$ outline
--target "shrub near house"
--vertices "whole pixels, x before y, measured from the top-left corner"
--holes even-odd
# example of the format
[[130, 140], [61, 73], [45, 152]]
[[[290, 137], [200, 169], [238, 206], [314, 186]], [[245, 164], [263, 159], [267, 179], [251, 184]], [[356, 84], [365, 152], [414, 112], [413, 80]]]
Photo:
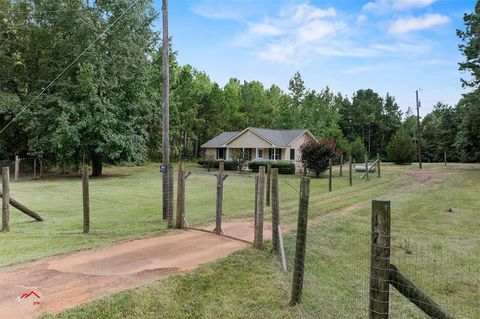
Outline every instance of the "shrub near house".
[[[290, 161], [260, 161], [257, 160], [248, 162], [248, 168], [253, 172], [258, 172], [260, 166], [267, 166], [270, 162], [272, 168], [278, 168], [280, 174], [295, 174], [295, 163]], [[206, 160], [199, 160], [197, 163], [205, 168], [214, 168], [218, 169], [220, 160], [214, 160], [213, 162]], [[232, 171], [238, 169], [238, 162], [233, 160], [224, 160], [224, 169]]]
[[300, 149], [302, 155], [302, 159], [307, 162], [307, 168], [312, 170], [315, 172], [315, 176], [319, 177], [321, 173], [325, 172], [329, 165], [329, 159], [338, 157], [342, 152], [337, 148], [336, 144], [333, 140], [323, 139], [316, 141], [310, 141], [303, 144]]

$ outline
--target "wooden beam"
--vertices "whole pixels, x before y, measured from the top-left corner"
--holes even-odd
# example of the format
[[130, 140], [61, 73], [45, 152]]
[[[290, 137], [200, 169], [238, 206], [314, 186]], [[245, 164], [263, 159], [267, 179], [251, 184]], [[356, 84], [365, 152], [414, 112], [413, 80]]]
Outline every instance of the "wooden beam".
[[423, 291], [419, 288], [402, 273], [393, 264], [389, 264], [389, 278], [390, 284], [394, 287], [410, 301], [414, 304], [426, 314], [432, 318], [443, 319], [451, 319], [455, 318], [432, 299]]

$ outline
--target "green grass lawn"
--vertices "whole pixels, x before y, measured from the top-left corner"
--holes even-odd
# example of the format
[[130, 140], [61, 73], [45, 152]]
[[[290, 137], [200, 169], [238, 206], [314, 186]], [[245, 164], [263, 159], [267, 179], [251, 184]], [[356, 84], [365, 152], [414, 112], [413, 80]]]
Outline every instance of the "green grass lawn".
[[[24, 179], [17, 183], [11, 182], [11, 196], [39, 213], [45, 218], [45, 222], [35, 222], [11, 207], [11, 231], [7, 233], [0, 233], [0, 267], [16, 264], [49, 256], [102, 246], [110, 243], [149, 236], [159, 235], [168, 231], [162, 217], [161, 199], [162, 195], [161, 178], [157, 164], [149, 164], [141, 167], [105, 167], [105, 177], [90, 179], [91, 233], [85, 236], [82, 232], [82, 200], [81, 177], [75, 176], [50, 178], [34, 181]], [[384, 171], [385, 177], [380, 179], [373, 178], [368, 184], [359, 180], [359, 174], [355, 176], [353, 187], [348, 187], [348, 177], [340, 177], [337, 170], [333, 179], [334, 191], [328, 195], [328, 181], [327, 177], [311, 180], [312, 205], [317, 208], [313, 214], [325, 214], [329, 211], [372, 196], [375, 192], [383, 192], [411, 182], [403, 179], [405, 168], [395, 169], [386, 165]], [[216, 189], [214, 176], [192, 174], [186, 181], [186, 218], [189, 224], [197, 226], [214, 222]], [[224, 219], [253, 217], [254, 205], [254, 179], [231, 176], [224, 181]], [[299, 176], [280, 175], [281, 206], [284, 211], [284, 222], [291, 222], [295, 220], [295, 212], [298, 200]], [[189, 164], [186, 168], [193, 171], [198, 170], [195, 164]]]
[[[288, 306], [292, 274], [280, 272], [276, 259], [266, 249], [263, 253], [252, 249], [242, 250], [216, 262], [205, 265], [184, 276], [177, 276], [139, 288], [112, 295], [49, 318], [366, 318], [368, 306], [368, 280], [370, 257], [369, 237], [370, 223], [370, 200], [377, 196], [384, 196], [392, 200], [392, 262], [403, 272], [458, 318], [480, 318], [479, 288], [480, 230], [478, 186], [480, 182], [480, 167], [473, 165], [452, 165], [443, 169], [438, 165], [427, 165], [426, 171], [431, 169], [432, 177], [417, 183], [411, 167], [385, 166], [385, 177], [365, 183], [356, 180], [356, 186], [342, 188], [330, 194], [325, 193], [325, 180], [312, 181], [312, 186], [304, 292], [302, 304], [292, 308]], [[418, 310], [397, 293], [391, 293], [391, 318], [425, 318]], [[294, 202], [298, 195], [288, 186], [282, 186], [282, 220], [287, 223], [295, 220]], [[293, 259], [296, 233], [292, 232], [284, 237], [290, 272]], [[331, 211], [358, 202], [367, 203], [341, 214]], [[299, 182], [291, 177], [286, 177], [290, 183]], [[447, 212], [446, 208], [453, 208], [453, 213]]]

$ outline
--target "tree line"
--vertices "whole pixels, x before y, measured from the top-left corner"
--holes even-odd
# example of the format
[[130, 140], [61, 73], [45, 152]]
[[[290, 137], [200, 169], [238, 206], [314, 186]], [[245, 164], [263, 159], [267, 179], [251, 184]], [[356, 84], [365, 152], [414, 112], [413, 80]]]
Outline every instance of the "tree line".
[[[56, 1], [0, 0], [0, 129], [17, 117], [0, 135], [0, 158], [6, 159], [15, 156], [40, 156], [56, 164], [77, 166], [91, 161], [95, 175], [101, 175], [102, 163], [140, 163], [161, 158], [162, 132], [161, 110], [162, 58], [160, 37], [153, 27], [158, 14], [153, 8], [151, 0], [141, 0], [124, 15], [132, 0]], [[319, 91], [308, 89], [299, 72], [293, 74], [286, 92], [276, 85], [265, 87], [260, 81], [242, 81], [232, 77], [223, 87], [211, 80], [207, 74], [189, 65], [178, 65], [175, 50], [170, 47], [170, 114], [171, 154], [174, 159], [194, 159], [202, 156], [200, 145], [223, 131], [237, 131], [249, 126], [281, 129], [308, 128], [315, 136], [334, 140], [344, 153], [386, 154], [386, 147], [399, 130], [418, 143], [415, 117], [409, 112], [403, 115], [393, 95], [382, 96], [370, 89], [359, 90], [350, 97], [334, 91], [327, 87]], [[474, 88], [474, 92], [468, 94], [455, 106], [439, 104], [423, 120], [425, 158], [435, 161], [443, 159], [443, 151], [448, 150], [449, 159], [459, 161], [480, 161], [478, 124], [480, 120], [478, 82], [470, 80], [463, 83]], [[474, 79], [478, 74], [473, 45], [478, 45], [478, 3], [475, 12], [465, 16], [466, 30], [457, 32], [462, 41], [460, 48], [468, 59], [459, 67], [471, 71]], [[93, 42], [92, 46], [51, 85], [48, 84]]]

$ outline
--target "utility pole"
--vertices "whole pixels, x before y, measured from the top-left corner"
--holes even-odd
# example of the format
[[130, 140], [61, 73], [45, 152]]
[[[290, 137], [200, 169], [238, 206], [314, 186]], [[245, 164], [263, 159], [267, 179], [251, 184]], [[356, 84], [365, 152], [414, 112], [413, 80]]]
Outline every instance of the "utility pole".
[[422, 136], [420, 120], [419, 107], [420, 109], [421, 104], [419, 100], [419, 97], [418, 90], [416, 90], [416, 101], [417, 117], [418, 145], [418, 154], [419, 168], [422, 169]]
[[168, 171], [170, 162], [169, 124], [169, 46], [168, 23], [168, 9], [167, 0], [162, 0], [162, 20], [163, 24], [162, 28], [163, 32], [162, 51], [162, 67], [163, 83], [162, 100], [163, 114], [162, 118], [163, 122], [163, 133], [162, 140], [163, 144], [162, 165], [161, 171], [163, 174], [162, 178], [163, 195], [162, 199], [163, 213], [163, 219], [166, 219], [168, 215], [167, 210], [169, 209], [167, 201], [168, 201], [169, 183], [167, 171]]

